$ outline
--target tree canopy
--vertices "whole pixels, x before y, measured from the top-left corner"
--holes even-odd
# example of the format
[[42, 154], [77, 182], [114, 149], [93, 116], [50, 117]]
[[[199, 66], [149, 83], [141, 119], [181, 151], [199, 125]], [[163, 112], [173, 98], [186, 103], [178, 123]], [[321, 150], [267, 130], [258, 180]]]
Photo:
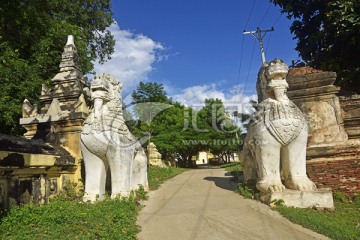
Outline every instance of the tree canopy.
[[228, 162], [230, 158], [231, 154], [238, 152], [240, 145], [241, 129], [233, 123], [230, 119], [230, 113], [226, 112], [224, 105], [220, 99], [205, 99], [205, 106], [199, 111], [198, 116], [199, 119], [203, 119], [207, 124], [209, 139], [213, 139], [212, 144], [206, 147], [213, 154], [221, 158], [224, 162]]
[[150, 82], [146, 83], [140, 82], [136, 90], [133, 91], [132, 96], [132, 104], [135, 104], [134, 108], [133, 108], [135, 116], [137, 119], [133, 125], [128, 124], [129, 128], [133, 130], [135, 135], [142, 139], [141, 142], [144, 143], [150, 141], [153, 134], [154, 129], [153, 124], [153, 118], [166, 109], [172, 106], [172, 100], [168, 97], [163, 85], [155, 82]]
[[360, 93], [360, 61], [358, 61], [360, 53], [360, 1], [348, 0], [334, 0], [330, 1], [322, 0], [269, 0], [282, 8], [282, 12], [286, 13], [288, 18], [294, 20], [290, 28], [291, 31], [297, 40], [297, 44], [296, 49], [304, 61], [311, 66], [323, 70], [334, 71], [338, 73], [338, 79], [337, 83], [347, 90]]
[[13, 0], [3, 0], [0, 4], [0, 90], [2, 94], [0, 98], [0, 110], [3, 114], [0, 118], [0, 132], [11, 134], [21, 134], [21, 129], [18, 125], [18, 121], [21, 116], [21, 109], [22, 101], [26, 98], [32, 102], [36, 101], [41, 90], [41, 83], [47, 83], [58, 72], [61, 55], [68, 35], [74, 35], [82, 67], [83, 73], [90, 73], [93, 68], [93, 61], [105, 62], [114, 50], [114, 39], [107, 27], [113, 23], [113, 15], [110, 0], [75, 0], [71, 1], [59, 0], [33, 0], [29, 1]]
[[[168, 98], [163, 88], [162, 84], [151, 83], [140, 83], [133, 95], [133, 101], [138, 103], [134, 108], [135, 114], [138, 118], [136, 124], [131, 126], [133, 133], [146, 144], [149, 140], [154, 142], [164, 159], [177, 159], [179, 165], [185, 167], [189, 167], [193, 165], [193, 156], [197, 155], [199, 151], [209, 151], [224, 161], [228, 161], [231, 154], [238, 151], [240, 143], [241, 132], [239, 128], [233, 124], [227, 115], [224, 105], [220, 99], [206, 99], [204, 107], [198, 111], [174, 101], [170, 98]], [[153, 116], [151, 118], [145, 117], [149, 115]], [[143, 118], [144, 111], [146, 114]]]
[[168, 107], [167, 104], [172, 104], [172, 99], [167, 97], [167, 94], [165, 90], [163, 85], [155, 82], [150, 82], [146, 83], [140, 82], [136, 90], [133, 91], [132, 96], [132, 100], [134, 104], [136, 104], [134, 108], [135, 114], [140, 120], [146, 122], [150, 122], [155, 115], [159, 112], [163, 110]]

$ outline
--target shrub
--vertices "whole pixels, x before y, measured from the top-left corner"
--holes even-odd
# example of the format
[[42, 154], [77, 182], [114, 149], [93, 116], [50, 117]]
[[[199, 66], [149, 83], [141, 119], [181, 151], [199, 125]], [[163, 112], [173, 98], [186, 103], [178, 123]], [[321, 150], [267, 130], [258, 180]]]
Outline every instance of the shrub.
[[249, 184], [243, 183], [239, 183], [237, 186], [236, 192], [237, 192], [244, 197], [250, 199], [254, 199], [255, 197], [255, 191], [254, 186], [253, 186]]

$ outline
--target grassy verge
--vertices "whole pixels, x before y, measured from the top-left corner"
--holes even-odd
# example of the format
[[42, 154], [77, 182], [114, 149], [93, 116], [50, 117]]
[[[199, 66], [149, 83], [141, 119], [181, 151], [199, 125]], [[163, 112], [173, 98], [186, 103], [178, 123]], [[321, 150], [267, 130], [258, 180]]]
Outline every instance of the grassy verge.
[[227, 163], [225, 164], [224, 164], [219, 167], [224, 168], [225, 168], [226, 171], [231, 173], [234, 177], [238, 177], [242, 176], [242, 168], [240, 164], [241, 163]]
[[250, 183], [244, 184], [242, 178], [243, 180], [243, 173], [241, 164], [239, 162], [235, 163], [229, 163], [221, 165], [220, 167], [224, 168], [228, 172], [237, 179], [238, 183], [237, 187], [236, 187], [235, 191], [244, 197], [250, 199], [257, 199], [258, 197], [258, 193], [255, 188], [255, 185]]
[[[351, 201], [341, 194], [337, 193], [334, 196], [335, 211], [330, 212], [328, 211], [318, 211], [314, 209], [305, 209], [293, 208], [282, 206], [278, 206], [274, 209], [291, 221], [319, 233], [327, 236], [335, 240], [353, 240], [360, 239], [360, 196], [359, 196]], [[240, 181], [237, 188], [237, 192], [247, 198], [257, 199], [257, 191], [254, 184], [246, 184]], [[242, 173], [240, 163], [224, 164], [223, 167], [234, 176], [239, 177]]]
[[[313, 209], [304, 209], [292, 208], [281, 206], [276, 208], [280, 213], [291, 221], [329, 237], [335, 240], [353, 240], [360, 239], [360, 197], [355, 198], [354, 201], [350, 201], [342, 197], [334, 197], [335, 211], [331, 212], [325, 211], [317, 211]], [[335, 196], [339, 196], [336, 193]]]
[[189, 169], [171, 167], [165, 168], [155, 167], [151, 167], [148, 173], [149, 184], [150, 190], [156, 190], [164, 181], [173, 177]]
[[26, 205], [22, 207], [15, 207], [1, 220], [0, 227], [0, 238], [5, 239], [94, 239], [136, 239], [136, 235], [138, 231], [136, 224], [137, 213], [140, 207], [136, 203], [136, 199], [133, 197], [129, 198], [117, 199], [110, 200], [110, 199], [92, 204], [83, 202], [80, 200], [71, 200], [57, 199], [46, 205], [41, 206], [35, 205]]
[[[136, 239], [139, 228], [136, 224], [136, 220], [140, 207], [137, 200], [146, 198], [146, 194], [141, 189], [134, 197], [134, 195], [129, 198], [107, 199], [93, 204], [81, 201], [81, 196], [74, 196], [70, 188], [66, 194], [56, 198], [46, 205], [27, 205], [20, 207], [14, 207], [0, 219], [0, 239], [66, 239], [123, 239], [121, 240]], [[156, 189], [166, 180], [186, 170], [183, 169], [173, 168], [160, 168], [152, 167], [149, 171], [149, 181], [150, 189]]]

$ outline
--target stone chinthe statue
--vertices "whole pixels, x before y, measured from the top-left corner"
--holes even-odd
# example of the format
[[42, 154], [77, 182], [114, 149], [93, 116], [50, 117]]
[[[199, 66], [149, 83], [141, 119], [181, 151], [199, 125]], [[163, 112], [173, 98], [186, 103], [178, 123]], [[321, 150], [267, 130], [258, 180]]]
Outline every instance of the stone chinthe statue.
[[320, 207], [333, 208], [332, 191], [321, 190], [317, 190], [316, 185], [307, 177], [306, 170], [306, 149], [308, 133], [307, 123], [305, 117], [296, 105], [287, 97], [286, 92], [288, 85], [286, 81], [286, 77], [288, 72], [288, 67], [281, 59], [275, 59], [268, 63], [264, 63], [259, 72], [257, 84], [258, 100], [259, 102], [257, 111], [249, 127], [247, 135], [245, 139], [244, 148], [242, 155], [242, 161], [244, 169], [244, 181], [255, 181], [257, 189], [260, 191], [260, 199], [264, 202], [270, 204], [275, 200], [283, 200], [285, 205], [304, 208], [311, 207]]
[[107, 74], [101, 74], [94, 77], [91, 87], [91, 98], [93, 102], [93, 107], [91, 112], [85, 122], [81, 135], [81, 146], [85, 167], [85, 191], [84, 200], [94, 201], [103, 199], [105, 192], [106, 177], [109, 167], [111, 174], [111, 196], [129, 196], [130, 192], [139, 188], [140, 185], [146, 189], [148, 187], [147, 172], [147, 157], [141, 145], [131, 133], [126, 125], [123, 117], [122, 102], [120, 91], [122, 85], [115, 78]]
[[264, 63], [259, 72], [257, 85], [258, 99], [258, 110], [249, 128], [245, 142], [245, 149], [248, 153], [244, 163], [245, 180], [256, 179], [256, 186], [259, 191], [263, 193], [276, 192], [282, 192], [286, 188], [303, 191], [311, 191], [316, 189], [315, 184], [306, 176], [306, 149], [308, 129], [304, 116], [294, 103], [287, 98], [286, 91], [288, 85], [285, 78], [288, 72], [288, 68], [286, 64], [278, 58], [268, 63]]

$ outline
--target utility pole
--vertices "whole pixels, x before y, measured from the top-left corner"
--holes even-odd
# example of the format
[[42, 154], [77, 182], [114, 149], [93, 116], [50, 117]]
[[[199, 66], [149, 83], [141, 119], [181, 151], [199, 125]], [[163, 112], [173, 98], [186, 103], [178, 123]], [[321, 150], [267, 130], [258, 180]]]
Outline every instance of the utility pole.
[[[263, 39], [265, 36], [267, 32], [271, 32], [275, 30], [274, 29], [273, 26], [271, 29], [265, 30], [260, 30], [259, 26], [256, 31], [246, 31], [244, 30], [243, 34], [250, 34], [254, 37], [259, 41], [261, 57], [262, 59], [262, 63], [265, 63], [265, 54], [263, 44]], [[262, 34], [263, 33], [265, 34]]]

